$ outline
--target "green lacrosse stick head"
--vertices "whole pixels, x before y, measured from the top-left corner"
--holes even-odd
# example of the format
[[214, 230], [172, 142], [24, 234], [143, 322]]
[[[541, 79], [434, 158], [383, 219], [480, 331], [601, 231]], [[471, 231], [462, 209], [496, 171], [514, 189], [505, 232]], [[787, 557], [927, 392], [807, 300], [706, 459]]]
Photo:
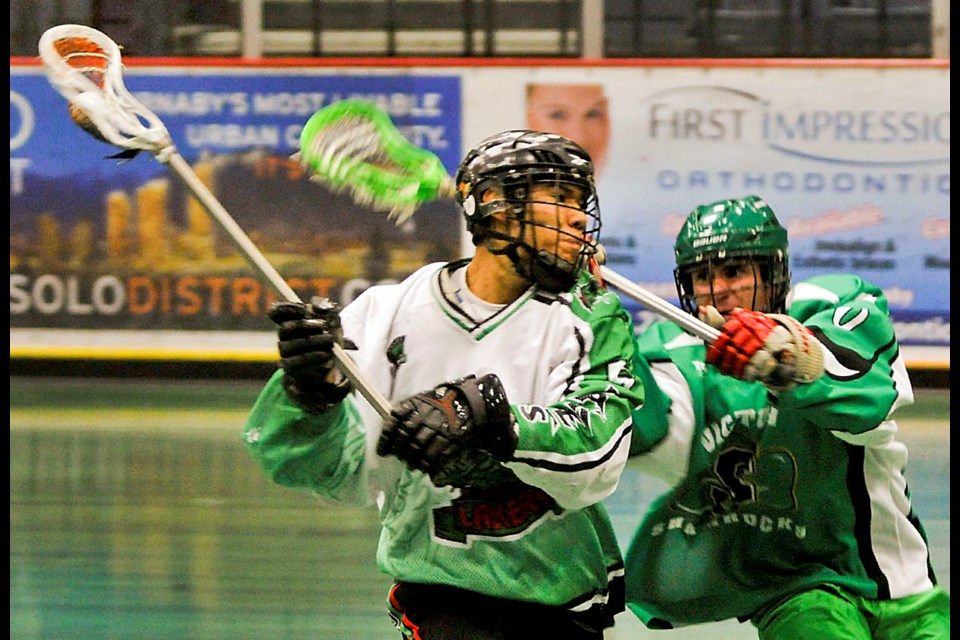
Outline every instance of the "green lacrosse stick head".
[[454, 184], [437, 155], [413, 144], [399, 131], [386, 112], [373, 102], [357, 99], [345, 99], [322, 108], [309, 117], [300, 135], [300, 151], [295, 155], [313, 180], [323, 184], [335, 192], [349, 192], [359, 204], [389, 211], [398, 224], [409, 218], [421, 204], [434, 200], [452, 198], [455, 192]]

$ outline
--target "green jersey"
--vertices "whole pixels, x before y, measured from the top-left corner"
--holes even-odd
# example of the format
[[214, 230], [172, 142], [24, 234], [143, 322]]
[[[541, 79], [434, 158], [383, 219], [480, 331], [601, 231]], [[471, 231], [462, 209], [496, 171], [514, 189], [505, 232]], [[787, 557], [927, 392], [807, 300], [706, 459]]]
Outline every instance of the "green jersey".
[[[404, 582], [447, 585], [496, 597], [565, 607], [597, 629], [611, 623], [614, 614], [622, 610], [622, 555], [602, 500], [613, 492], [628, 457], [633, 409], [643, 401], [643, 390], [629, 364], [634, 353], [632, 324], [618, 297], [587, 273], [570, 293], [552, 294], [533, 287], [514, 302], [499, 309], [472, 297], [466, 285], [465, 262], [425, 266], [400, 284], [372, 287], [340, 312], [345, 335], [359, 346], [349, 353], [364, 374], [392, 404], [444, 382], [472, 374], [496, 373], [503, 384], [518, 426], [519, 444], [510, 461], [479, 460], [462, 487], [435, 487], [425, 473], [411, 470], [397, 459], [374, 454], [383, 419], [354, 394], [323, 414], [308, 414], [289, 401], [277, 373], [265, 387], [247, 419], [245, 445], [267, 474], [281, 485], [306, 489], [342, 503], [378, 505], [382, 528], [376, 561], [384, 573]], [[481, 308], [488, 320], [475, 321]]]
[[894, 410], [914, 400], [882, 291], [855, 276], [833, 275], [813, 278], [797, 285], [788, 296], [788, 313], [805, 324], [825, 347], [825, 374], [817, 381], [775, 395], [762, 385], [726, 377], [705, 363], [705, 345], [668, 321], [655, 322], [639, 339], [638, 370], [645, 379], [647, 402], [635, 415], [634, 453], [644, 453], [643, 430], [686, 429], [691, 441], [681, 481], [654, 502], [631, 541], [626, 558], [628, 607], [652, 629], [734, 618], [746, 619], [766, 605], [816, 584], [831, 583], [862, 597], [882, 600], [915, 595], [931, 589], [935, 583], [924, 530], [912, 507], [904, 472], [908, 450], [898, 439]]

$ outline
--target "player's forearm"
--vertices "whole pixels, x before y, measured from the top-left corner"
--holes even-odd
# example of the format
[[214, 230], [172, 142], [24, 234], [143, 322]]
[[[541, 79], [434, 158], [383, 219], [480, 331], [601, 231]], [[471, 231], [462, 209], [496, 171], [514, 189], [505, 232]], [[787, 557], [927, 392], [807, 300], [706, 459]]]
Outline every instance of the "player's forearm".
[[283, 486], [305, 489], [333, 497], [350, 482], [363, 461], [364, 451], [364, 433], [357, 428], [358, 418], [350, 398], [321, 413], [310, 413], [303, 410], [291, 401], [280, 382], [279, 372], [265, 386], [248, 417], [244, 432], [244, 443], [250, 454], [271, 480]]
[[637, 390], [614, 385], [600, 392], [577, 395], [549, 407], [522, 405], [516, 407], [520, 437], [517, 450], [508, 465], [525, 483], [539, 487], [549, 494], [563, 507], [573, 509], [586, 507], [608, 497], [617, 486], [629, 453], [632, 424], [632, 410], [640, 400]]
[[692, 394], [689, 384], [675, 363], [668, 361], [652, 362], [638, 361], [635, 368], [644, 382], [645, 400], [644, 405], [634, 412], [634, 424], [629, 467], [634, 470], [662, 479], [671, 486], [680, 481], [686, 474], [695, 424], [695, 413]]
[[819, 314], [805, 322], [824, 348], [824, 375], [814, 383], [799, 386], [780, 397], [780, 409], [794, 407], [815, 424], [853, 434], [863, 433], [875, 428], [890, 417], [891, 410], [897, 403], [912, 403], [912, 391], [901, 358], [892, 325], [887, 316], [872, 305], [852, 305], [848, 306], [845, 315], [831, 311]]

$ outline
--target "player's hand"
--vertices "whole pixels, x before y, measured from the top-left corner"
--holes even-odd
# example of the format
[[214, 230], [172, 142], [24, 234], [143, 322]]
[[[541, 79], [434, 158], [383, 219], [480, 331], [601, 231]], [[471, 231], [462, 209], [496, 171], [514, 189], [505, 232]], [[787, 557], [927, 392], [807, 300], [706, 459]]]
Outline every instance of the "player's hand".
[[355, 345], [344, 337], [337, 304], [323, 298], [314, 298], [311, 303], [278, 302], [273, 305], [268, 313], [269, 318], [278, 325], [280, 365], [284, 372], [282, 383], [289, 397], [299, 406], [305, 410], [318, 413], [343, 400], [354, 388], [337, 368], [333, 350], [334, 343], [348, 349], [356, 349]]
[[394, 455], [412, 469], [426, 472], [439, 487], [444, 483], [443, 479], [453, 475], [449, 467], [453, 465], [462, 466], [463, 458], [475, 452], [477, 456], [489, 456], [500, 461], [508, 460], [516, 449], [517, 435], [514, 426], [514, 418], [499, 378], [492, 373], [479, 378], [473, 375], [440, 385], [434, 389], [417, 394], [400, 403], [393, 411], [391, 419], [386, 421], [377, 446], [377, 453], [382, 456]]
[[[768, 314], [740, 309], [735, 309], [720, 327], [721, 334], [707, 349], [706, 361], [723, 373], [744, 381], [760, 381], [772, 390], [781, 391], [817, 380], [823, 373], [823, 347], [810, 331], [794, 318], [781, 314]], [[716, 315], [711, 315], [709, 308], [700, 315], [716, 323]]]
[[587, 267], [589, 271], [596, 279], [605, 290], [607, 287], [601, 271], [601, 266], [605, 264], [606, 260], [606, 254], [605, 249], [602, 244], [596, 243], [593, 255], [588, 258]]

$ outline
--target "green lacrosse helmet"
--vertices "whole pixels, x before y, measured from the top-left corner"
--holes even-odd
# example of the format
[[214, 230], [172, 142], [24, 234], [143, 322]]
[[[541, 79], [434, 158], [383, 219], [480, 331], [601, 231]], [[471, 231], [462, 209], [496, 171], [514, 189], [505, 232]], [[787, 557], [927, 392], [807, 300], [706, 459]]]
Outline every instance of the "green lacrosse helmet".
[[779, 222], [772, 208], [760, 196], [750, 195], [742, 198], [725, 200], [699, 206], [690, 213], [674, 244], [676, 264], [674, 274], [681, 307], [693, 314], [697, 314], [697, 306], [694, 301], [692, 279], [694, 269], [734, 258], [749, 258], [758, 265], [763, 282], [770, 287], [771, 309], [756, 309], [772, 313], [783, 313], [790, 284], [787, 230]]

